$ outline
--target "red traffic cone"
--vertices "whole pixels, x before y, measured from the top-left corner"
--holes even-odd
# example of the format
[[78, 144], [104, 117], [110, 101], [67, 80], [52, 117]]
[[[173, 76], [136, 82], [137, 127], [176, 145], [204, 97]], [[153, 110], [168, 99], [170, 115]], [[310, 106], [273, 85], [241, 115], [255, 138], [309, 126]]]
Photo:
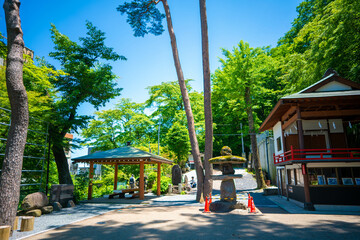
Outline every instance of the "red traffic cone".
[[249, 192], [248, 194], [248, 201], [247, 208], [251, 208], [251, 197]]
[[254, 204], [253, 197], [251, 197], [251, 206], [250, 213], [256, 213], [255, 205]]
[[210, 192], [209, 199], [209, 207], [212, 202], [212, 197]]
[[205, 205], [203, 213], [210, 213], [209, 208], [208, 198], [206, 196], [205, 201]]

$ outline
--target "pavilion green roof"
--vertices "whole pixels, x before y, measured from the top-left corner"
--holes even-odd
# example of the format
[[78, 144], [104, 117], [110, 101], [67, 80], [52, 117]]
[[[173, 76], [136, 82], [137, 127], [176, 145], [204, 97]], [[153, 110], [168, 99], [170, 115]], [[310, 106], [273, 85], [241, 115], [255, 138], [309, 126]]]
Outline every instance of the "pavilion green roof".
[[91, 162], [99, 164], [112, 164], [116, 163], [123, 164], [139, 164], [140, 161], [143, 161], [148, 164], [159, 163], [163, 163], [172, 164], [173, 161], [157, 155], [129, 146], [125, 146], [127, 147], [122, 147], [110, 150], [96, 152], [85, 156], [79, 157], [72, 159], [75, 164], [80, 162], [87, 163]]

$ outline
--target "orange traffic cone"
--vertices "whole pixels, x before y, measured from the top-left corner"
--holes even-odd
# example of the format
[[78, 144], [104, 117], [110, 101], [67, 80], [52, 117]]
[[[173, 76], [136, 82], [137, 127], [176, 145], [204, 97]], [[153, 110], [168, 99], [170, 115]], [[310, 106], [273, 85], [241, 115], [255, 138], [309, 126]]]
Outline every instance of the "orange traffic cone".
[[209, 199], [209, 207], [212, 202], [212, 197], [210, 192]]
[[248, 194], [248, 201], [247, 208], [251, 208], [251, 197], [249, 192]]
[[203, 213], [210, 213], [209, 208], [209, 204], [207, 196], [205, 199], [205, 205]]
[[251, 197], [251, 204], [250, 213], [256, 213], [255, 205], [254, 204], [253, 197]]

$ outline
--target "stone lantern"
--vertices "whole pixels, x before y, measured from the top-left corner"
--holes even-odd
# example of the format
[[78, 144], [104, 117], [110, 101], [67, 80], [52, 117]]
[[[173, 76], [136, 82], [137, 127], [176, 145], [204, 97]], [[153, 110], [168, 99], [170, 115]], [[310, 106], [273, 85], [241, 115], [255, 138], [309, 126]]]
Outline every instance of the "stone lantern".
[[236, 195], [236, 190], [234, 182], [234, 178], [242, 178], [242, 174], [234, 174], [235, 172], [233, 168], [233, 164], [237, 164], [244, 163], [246, 160], [242, 157], [232, 155], [232, 151], [229, 147], [225, 146], [220, 150], [221, 156], [216, 157], [209, 159], [209, 163], [216, 165], [220, 165], [220, 170], [222, 171], [222, 175], [213, 175], [211, 176], [213, 180], [222, 180], [220, 190], [220, 201], [215, 201], [210, 204], [210, 211], [219, 212], [223, 212], [230, 211], [236, 208], [241, 208], [237, 202]]

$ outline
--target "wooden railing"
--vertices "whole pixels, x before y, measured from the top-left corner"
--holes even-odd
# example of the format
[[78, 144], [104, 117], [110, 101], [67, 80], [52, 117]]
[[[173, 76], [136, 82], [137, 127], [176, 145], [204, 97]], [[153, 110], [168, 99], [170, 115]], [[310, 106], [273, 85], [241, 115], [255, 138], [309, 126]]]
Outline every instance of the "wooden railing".
[[320, 149], [295, 149], [291, 146], [290, 150], [281, 154], [277, 155], [274, 154], [274, 164], [277, 164], [289, 161], [311, 161], [315, 160], [320, 161], [325, 161], [329, 160], [333, 161], [340, 160], [338, 161], [356, 160], [360, 161], [360, 148], [342, 148]]

